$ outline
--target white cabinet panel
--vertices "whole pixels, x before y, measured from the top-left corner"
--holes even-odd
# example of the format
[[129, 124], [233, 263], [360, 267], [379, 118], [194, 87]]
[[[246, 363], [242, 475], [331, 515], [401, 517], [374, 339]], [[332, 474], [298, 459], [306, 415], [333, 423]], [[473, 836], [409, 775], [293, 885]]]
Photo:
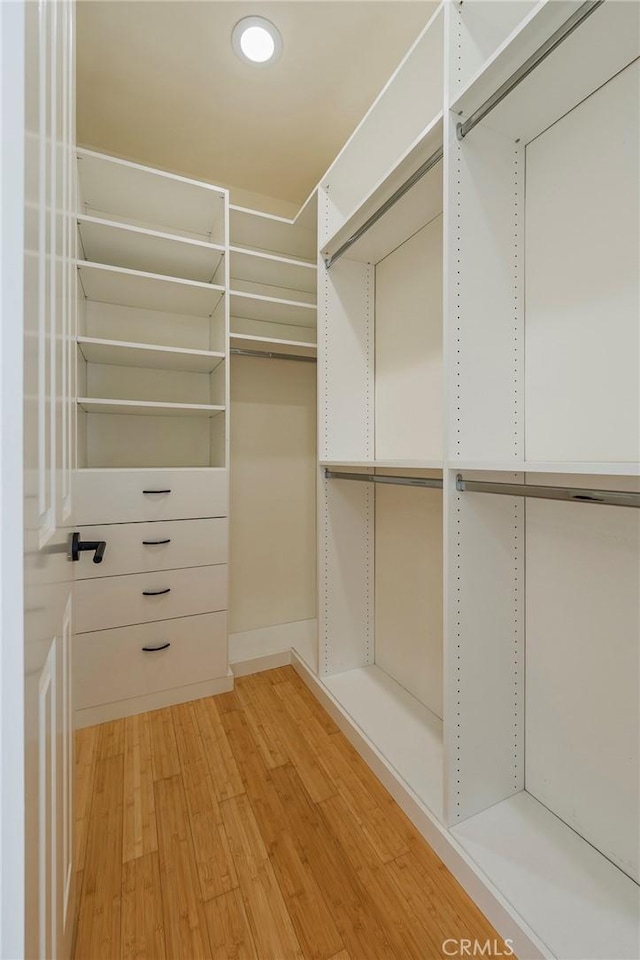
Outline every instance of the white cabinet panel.
[[92, 470], [75, 474], [75, 514], [77, 524], [132, 522], [226, 516], [228, 511], [228, 476], [225, 470], [122, 470]]
[[74, 666], [74, 692], [76, 709], [81, 709], [119, 700], [138, 697], [152, 693], [227, 675], [226, 612], [218, 612], [205, 615], [139, 625], [84, 634], [76, 638]]
[[640, 231], [638, 227], [640, 143], [639, 113], [637, 106], [640, 65], [637, 61], [526, 147], [526, 281], [525, 285], [526, 381], [526, 459], [537, 461], [636, 461], [640, 455], [639, 325], [640, 299], [638, 272]]
[[214, 519], [102, 525], [82, 528], [81, 533], [82, 540], [105, 540], [107, 544], [102, 563], [93, 563], [93, 554], [89, 551], [81, 553], [76, 569], [76, 579], [82, 580], [152, 571], [166, 570], [226, 563], [227, 557], [227, 533], [228, 523], [225, 518]]
[[227, 565], [221, 564], [213, 566], [147, 573], [80, 581], [75, 584], [76, 606], [76, 628], [78, 633], [152, 621], [181, 617], [222, 610], [227, 608]]

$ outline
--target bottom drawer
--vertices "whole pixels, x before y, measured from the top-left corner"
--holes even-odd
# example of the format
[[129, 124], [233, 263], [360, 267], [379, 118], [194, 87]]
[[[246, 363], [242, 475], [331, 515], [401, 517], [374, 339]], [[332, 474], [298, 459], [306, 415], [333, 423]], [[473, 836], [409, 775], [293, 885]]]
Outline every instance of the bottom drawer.
[[[99, 631], [76, 636], [74, 663], [74, 706], [77, 710], [156, 692], [227, 675], [227, 612], [208, 614]], [[143, 647], [156, 648], [165, 648], [145, 651]]]

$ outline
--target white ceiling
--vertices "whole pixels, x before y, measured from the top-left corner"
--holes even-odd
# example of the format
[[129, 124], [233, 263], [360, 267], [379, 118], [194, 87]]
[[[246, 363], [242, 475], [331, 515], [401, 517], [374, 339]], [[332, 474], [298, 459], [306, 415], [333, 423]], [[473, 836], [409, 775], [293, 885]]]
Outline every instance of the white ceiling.
[[[436, 8], [432, 0], [212, 0], [85, 0], [78, 4], [77, 133], [79, 144], [197, 178], [298, 204], [305, 199]], [[239, 60], [231, 50], [231, 29], [242, 16], [264, 15], [280, 28], [284, 45], [280, 60], [267, 68], [256, 68]]]

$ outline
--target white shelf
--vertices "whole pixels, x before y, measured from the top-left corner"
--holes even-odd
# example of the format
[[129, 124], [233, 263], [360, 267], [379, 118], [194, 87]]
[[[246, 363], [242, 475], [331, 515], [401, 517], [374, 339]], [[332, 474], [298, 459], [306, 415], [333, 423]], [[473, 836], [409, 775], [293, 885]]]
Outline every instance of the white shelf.
[[287, 325], [312, 327], [316, 326], [316, 305], [308, 303], [231, 290], [230, 294], [231, 302], [231, 316]]
[[464, 461], [449, 461], [448, 466], [451, 470], [464, 471], [506, 472], [513, 473], [538, 473], [571, 475], [569, 474], [604, 476], [626, 476], [635, 477], [640, 476], [640, 464], [632, 462], [579, 462], [543, 461]]
[[[640, 9], [637, 3], [604, 3], [573, 31], [551, 55], [541, 63], [491, 112], [486, 121], [488, 127], [514, 140], [519, 139], [525, 144], [567, 113], [640, 55]], [[466, 119], [488, 99], [581, 5], [581, 0], [554, 0], [554, 2], [540, 2], [512, 33], [469, 82], [451, 105], [452, 112], [462, 120]]]
[[137, 164], [81, 149], [77, 151], [79, 184], [82, 198], [82, 212], [110, 219], [124, 218], [127, 222], [178, 232], [201, 239], [220, 243], [224, 242], [224, 215], [227, 192], [223, 189], [210, 184], [167, 173]]
[[529, 794], [522, 792], [451, 828], [451, 833], [487, 877], [548, 948], [553, 956], [562, 958], [634, 960], [640, 955], [640, 918], [638, 886], [600, 853]]
[[[226, 467], [216, 466], [172, 466], [168, 467], [153, 467], [154, 472], [170, 471], [171, 473], [192, 472], [219, 472], [226, 471]], [[78, 467], [76, 472], [91, 473], [104, 473], [105, 469], [109, 469], [109, 474], [136, 473], [148, 473], [149, 467], [112, 467], [108, 468], [100, 467]]]
[[238, 276], [231, 276], [230, 286], [235, 294], [245, 295], [279, 301], [285, 303], [302, 304], [316, 308], [316, 293], [289, 287], [283, 287], [273, 283], [265, 283], [244, 279]]
[[[443, 165], [441, 161], [431, 170], [347, 251], [346, 257], [363, 262], [377, 263], [410, 237], [423, 226], [443, 212]], [[441, 111], [406, 154], [375, 187], [358, 208], [324, 246], [322, 253], [326, 257], [338, 250], [383, 204], [443, 143], [443, 115]]]
[[324, 460], [320, 461], [320, 466], [330, 468], [379, 468], [400, 469], [423, 470], [443, 470], [443, 465], [442, 461], [436, 460], [389, 460], [377, 459], [373, 460], [347, 461], [345, 460]]
[[79, 216], [77, 220], [81, 244], [86, 260], [109, 265], [209, 283], [213, 282], [224, 255], [224, 247], [178, 236], [93, 217]]
[[230, 268], [233, 287], [235, 278], [258, 284], [267, 285], [314, 294], [317, 286], [317, 263], [231, 245], [230, 250]]
[[370, 741], [420, 799], [438, 819], [442, 819], [443, 795], [442, 765], [443, 761], [442, 721], [394, 680], [376, 666], [368, 666], [323, 678], [323, 684]]
[[93, 363], [150, 368], [164, 370], [174, 370], [198, 373], [211, 373], [224, 360], [225, 354], [221, 352], [194, 350], [85, 337], [77, 337], [77, 343], [86, 361]]
[[146, 401], [120, 400], [97, 398], [81, 398], [77, 400], [79, 407], [87, 413], [106, 414], [125, 414], [138, 415], [212, 418], [225, 411], [225, 406], [213, 405], [170, 403]]
[[224, 287], [206, 283], [163, 276], [99, 264], [77, 261], [80, 280], [85, 296], [88, 300], [178, 314], [186, 314], [205, 317], [212, 315], [224, 293]]
[[236, 246], [289, 257], [301, 257], [312, 261], [316, 255], [317, 246], [316, 231], [286, 218], [231, 204], [229, 208], [231, 242]]
[[317, 344], [302, 341], [238, 334], [232, 333], [230, 337], [231, 346], [244, 349], [269, 350], [282, 353], [297, 354], [315, 357], [317, 353]]

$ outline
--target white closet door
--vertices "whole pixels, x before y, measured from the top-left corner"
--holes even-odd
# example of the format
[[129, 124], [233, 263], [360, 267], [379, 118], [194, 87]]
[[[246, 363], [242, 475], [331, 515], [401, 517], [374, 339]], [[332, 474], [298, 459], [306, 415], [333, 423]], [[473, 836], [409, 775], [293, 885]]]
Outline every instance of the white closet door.
[[[71, 677], [73, 568], [67, 559], [67, 545], [72, 523], [70, 473], [72, 444], [72, 373], [70, 345], [75, 317], [75, 224], [73, 216], [72, 163], [75, 124], [74, 97], [73, 6], [71, 2], [26, 3], [26, 91], [24, 381], [24, 717], [25, 871], [16, 870], [11, 882], [24, 885], [24, 952], [19, 956], [61, 958], [70, 956], [74, 916], [72, 853], [73, 847], [73, 749]], [[12, 718], [16, 731], [20, 730], [19, 717]], [[16, 644], [22, 641], [20, 632], [12, 638]]]

